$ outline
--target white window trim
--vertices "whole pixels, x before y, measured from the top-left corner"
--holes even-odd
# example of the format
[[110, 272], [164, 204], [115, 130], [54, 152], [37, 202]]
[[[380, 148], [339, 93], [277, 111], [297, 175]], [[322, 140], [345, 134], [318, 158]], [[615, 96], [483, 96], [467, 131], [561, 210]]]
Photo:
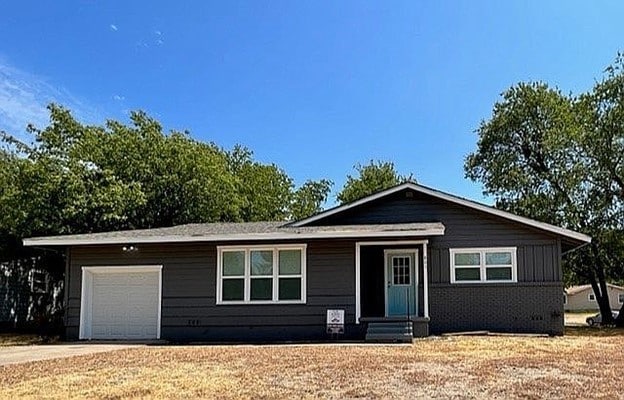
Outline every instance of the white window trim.
[[[306, 285], [307, 277], [307, 244], [285, 244], [283, 245], [260, 245], [238, 246], [217, 246], [217, 253], [216, 305], [249, 305], [272, 304], [306, 304], [307, 300]], [[272, 277], [273, 281], [272, 288], [273, 291], [272, 300], [251, 300], [251, 268], [250, 251], [273, 251], [273, 272]], [[233, 252], [236, 251], [245, 251], [244, 292], [244, 300], [237, 300], [231, 301], [222, 299], [222, 282], [224, 278], [222, 275], [223, 268], [222, 263], [224, 252]], [[282, 250], [301, 250], [301, 273], [297, 275], [279, 275], [279, 260], [278, 253]], [[301, 278], [301, 300], [279, 300], [279, 277], [297, 278]], [[253, 276], [256, 278], [268, 278], [268, 276]]]
[[[510, 283], [517, 283], [517, 247], [488, 247], [486, 248], [453, 248], [449, 249], [450, 275], [450, 282], [453, 284], [472, 284], [476, 283], [483, 284]], [[511, 252], [512, 262], [511, 266], [512, 270], [512, 275], [511, 280], [487, 280], [486, 272], [487, 268], [506, 267], [510, 267], [507, 265], [486, 265], [485, 253], [490, 253], [492, 252]], [[454, 261], [454, 257], [456, 253], [480, 253], [480, 266], [455, 266]], [[480, 268], [480, 280], [455, 280], [455, 269], [460, 269], [463, 268]]]
[[158, 318], [156, 339], [160, 339], [162, 318], [162, 265], [126, 265], [124, 266], [82, 266], [81, 301], [79, 335], [79, 339], [92, 339], [92, 317], [93, 283], [93, 274], [104, 273], [123, 273], [146, 272], [159, 272], [158, 293]]
[[588, 301], [592, 302], [596, 302], [596, 297], [594, 293], [592, 292], [593, 293], [588, 293]]

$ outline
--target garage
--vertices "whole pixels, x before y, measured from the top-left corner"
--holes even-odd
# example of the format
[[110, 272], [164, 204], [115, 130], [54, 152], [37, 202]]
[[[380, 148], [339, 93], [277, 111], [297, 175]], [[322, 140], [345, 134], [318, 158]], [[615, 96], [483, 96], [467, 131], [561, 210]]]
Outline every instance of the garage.
[[125, 266], [99, 267], [91, 266], [82, 268], [82, 293], [80, 325], [80, 339], [131, 340], [160, 339], [160, 333], [162, 276], [162, 266]]

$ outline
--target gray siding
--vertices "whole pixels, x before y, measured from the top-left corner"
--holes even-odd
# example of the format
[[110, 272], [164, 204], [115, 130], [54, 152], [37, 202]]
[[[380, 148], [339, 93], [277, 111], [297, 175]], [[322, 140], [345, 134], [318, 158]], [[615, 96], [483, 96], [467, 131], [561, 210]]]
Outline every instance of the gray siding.
[[[485, 329], [510, 332], [541, 332], [559, 334], [563, 333], [563, 314], [561, 254], [561, 241], [557, 236], [479, 212], [469, 208], [453, 204], [419, 193], [407, 190], [317, 221], [313, 225], [424, 222], [441, 222], [445, 227], [445, 236], [428, 237], [428, 264], [430, 291], [430, 329], [432, 333]], [[491, 247], [517, 247], [517, 273], [518, 283], [502, 284], [450, 284], [450, 248]], [[418, 291], [422, 294], [422, 283]], [[419, 302], [422, 306], [422, 297]]]
[[[566, 311], [581, 311], [588, 310], [599, 311], [598, 301], [590, 301], [588, 297], [590, 293], [594, 293], [592, 288], [590, 287], [576, 293], [567, 295], [567, 303], [564, 307]], [[619, 311], [622, 307], [623, 303], [619, 303], [619, 295], [624, 294], [624, 290], [612, 286], [608, 286], [607, 290], [611, 309]]]
[[176, 245], [141, 245], [137, 254], [125, 255], [119, 246], [77, 247], [72, 249], [69, 266], [68, 283], [67, 332], [69, 338], [77, 338], [79, 326], [81, 282], [81, 266], [145, 265], [152, 264], [163, 265], [163, 288], [161, 334], [162, 338], [174, 340], [268, 340], [319, 339], [325, 337], [326, 309], [331, 308], [345, 308], [348, 336], [359, 336], [361, 327], [354, 325], [355, 316], [354, 242], [347, 241], [309, 242], [307, 252], [307, 304], [297, 305], [216, 305], [216, 246], [210, 244]]
[[[342, 224], [415, 222], [442, 222], [446, 228], [445, 236], [428, 237], [428, 269], [429, 273], [431, 332], [489, 329], [499, 331], [563, 333], [563, 311], [561, 257], [561, 240], [556, 236], [416, 193], [409, 197], [402, 191], [384, 199], [314, 222], [323, 225]], [[68, 281], [67, 333], [70, 338], [78, 337], [80, 306], [81, 266], [90, 266], [163, 264], [162, 338], [177, 340], [280, 340], [325, 338], [325, 317], [327, 308], [342, 308], [346, 310], [347, 337], [363, 337], [363, 325], [355, 325], [355, 240], [309, 241], [307, 251], [307, 305], [216, 305], [216, 244], [158, 245], [139, 245], [140, 251], [132, 255], [123, 254], [120, 246], [72, 247], [70, 254]], [[450, 284], [449, 248], [510, 246], [517, 247], [518, 283], [500, 284]], [[422, 308], [422, 282], [419, 303]], [[378, 268], [384, 269], [383, 260]]]

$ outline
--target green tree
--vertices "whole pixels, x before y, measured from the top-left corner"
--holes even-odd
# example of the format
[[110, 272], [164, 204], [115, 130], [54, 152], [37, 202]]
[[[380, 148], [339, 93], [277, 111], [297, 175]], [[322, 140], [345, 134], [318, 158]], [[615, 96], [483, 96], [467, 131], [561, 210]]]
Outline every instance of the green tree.
[[394, 163], [385, 161], [375, 161], [371, 160], [367, 165], [358, 164], [354, 166], [358, 176], [347, 175], [347, 181], [337, 196], [338, 201], [342, 204], [349, 203], [377, 192], [407, 181], [413, 181], [412, 175], [406, 176], [401, 176], [395, 169]]
[[622, 177], [622, 147], [624, 143], [624, 114], [621, 110], [624, 98], [622, 87], [621, 60], [618, 60], [609, 74], [590, 91], [579, 96], [566, 95], [544, 83], [520, 83], [508, 89], [494, 106], [492, 118], [482, 122], [477, 131], [479, 138], [476, 151], [467, 157], [465, 167], [467, 176], [473, 180], [483, 182], [485, 194], [494, 196], [498, 207], [533, 218], [587, 233], [593, 237], [591, 244], [569, 255], [566, 260], [566, 278], [576, 281], [589, 281], [594, 289], [599, 305], [607, 323], [611, 320], [606, 284], [607, 280], [621, 278], [624, 259], [621, 251], [624, 229], [622, 222], [624, 199], [622, 187], [617, 184]]
[[326, 181], [309, 181], [297, 190], [291, 178], [278, 165], [261, 163], [253, 159], [252, 151], [239, 145], [228, 152], [215, 144], [197, 141], [187, 132], [172, 131], [165, 133], [159, 122], [140, 111], [131, 113], [129, 125], [111, 119], [103, 125], [85, 125], [76, 120], [66, 108], [50, 104], [50, 124], [44, 128], [28, 127], [35, 144], [27, 144], [6, 133], [1, 133], [4, 145], [0, 150], [0, 262], [7, 262], [21, 270], [26, 261], [36, 259], [43, 263], [54, 261], [55, 265], [39, 265], [62, 278], [63, 262], [57, 257], [50, 257], [38, 250], [25, 249], [20, 246], [21, 238], [42, 235], [71, 234], [126, 229], [150, 228], [189, 223], [228, 221], [285, 220], [318, 211], [327, 197], [330, 186]]
[[322, 205], [326, 202], [333, 183], [330, 180], [323, 179], [316, 181], [308, 180], [294, 192], [290, 207], [290, 218], [293, 220], [298, 220], [303, 219], [319, 212], [322, 210]]

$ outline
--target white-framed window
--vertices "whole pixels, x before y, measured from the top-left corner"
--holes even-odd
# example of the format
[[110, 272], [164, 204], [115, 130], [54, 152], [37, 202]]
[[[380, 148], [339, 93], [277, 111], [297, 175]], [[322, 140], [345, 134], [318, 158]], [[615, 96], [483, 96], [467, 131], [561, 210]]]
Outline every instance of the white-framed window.
[[259, 245], [257, 246], [218, 246], [217, 251], [217, 304], [302, 304], [306, 302], [306, 245]]
[[44, 271], [40, 270], [33, 270], [35, 269], [29, 271], [29, 278], [30, 288], [32, 293], [46, 293], [48, 288], [48, 281], [49, 283], [48, 275]]
[[620, 304], [624, 304], [624, 293], [619, 293], [618, 296], [618, 303]]
[[516, 247], [510, 248], [497, 247], [495, 248], [460, 248], [450, 249], [450, 279], [451, 283], [517, 282], [517, 266]]
[[595, 295], [594, 293], [589, 293], [588, 296], [588, 301], [593, 302], [597, 301], [596, 300]]

